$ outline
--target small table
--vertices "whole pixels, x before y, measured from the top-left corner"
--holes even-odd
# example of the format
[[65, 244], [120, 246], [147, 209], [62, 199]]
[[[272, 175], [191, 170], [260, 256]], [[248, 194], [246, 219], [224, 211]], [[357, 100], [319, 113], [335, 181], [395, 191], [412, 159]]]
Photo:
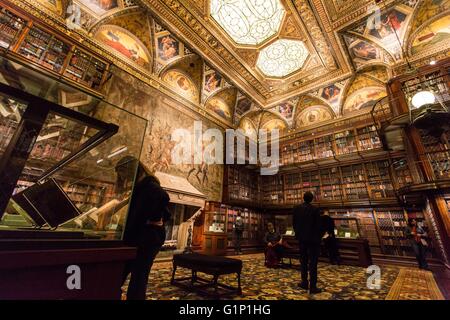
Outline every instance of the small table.
[[[201, 294], [203, 294], [216, 297], [225, 295], [242, 294], [241, 281], [242, 261], [237, 259], [228, 258], [217, 256], [212, 256], [195, 253], [188, 253], [184, 254], [176, 254], [173, 258], [173, 271], [171, 280], [171, 284], [175, 285], [184, 289], [191, 290], [195, 290]], [[218, 282], [219, 276], [233, 273], [237, 273], [237, 278], [238, 286], [235, 287], [224, 284]], [[176, 271], [178, 267], [186, 268], [192, 270], [192, 273], [191, 277], [175, 278]], [[212, 280], [203, 279], [197, 275], [197, 272], [201, 272], [213, 276]], [[225, 291], [221, 293], [219, 292], [219, 288], [225, 289]], [[214, 288], [213, 292], [207, 289]]]

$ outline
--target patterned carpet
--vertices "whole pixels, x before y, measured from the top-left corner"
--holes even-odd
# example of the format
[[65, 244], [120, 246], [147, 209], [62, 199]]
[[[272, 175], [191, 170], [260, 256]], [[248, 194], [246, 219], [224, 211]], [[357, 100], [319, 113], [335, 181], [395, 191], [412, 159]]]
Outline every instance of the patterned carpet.
[[428, 271], [424, 271], [419, 269], [402, 268], [393, 286], [386, 299], [389, 300], [445, 300], [437, 285], [432, 273]]
[[[269, 269], [264, 266], [264, 258], [262, 254], [235, 257], [243, 260], [242, 287], [244, 295], [235, 297], [236, 300], [330, 300], [383, 300], [387, 298], [397, 299], [430, 297], [424, 292], [418, 296], [408, 295], [406, 281], [397, 284], [399, 293], [404, 292], [403, 296], [398, 294], [389, 294], [402, 272], [403, 268], [392, 266], [381, 267], [381, 288], [377, 290], [368, 289], [366, 284], [368, 275], [365, 268], [346, 266], [335, 266], [319, 262], [319, 281], [318, 286], [324, 289], [321, 294], [311, 295], [296, 286], [299, 281], [299, 270], [294, 268], [287, 268]], [[147, 299], [154, 300], [197, 300], [206, 299], [207, 297], [183, 290], [170, 284], [172, 266], [170, 262], [155, 263], [150, 275], [147, 295]], [[236, 275], [221, 276], [219, 281], [231, 285], [236, 285]], [[177, 277], [190, 276], [190, 270], [179, 268], [177, 272]]]

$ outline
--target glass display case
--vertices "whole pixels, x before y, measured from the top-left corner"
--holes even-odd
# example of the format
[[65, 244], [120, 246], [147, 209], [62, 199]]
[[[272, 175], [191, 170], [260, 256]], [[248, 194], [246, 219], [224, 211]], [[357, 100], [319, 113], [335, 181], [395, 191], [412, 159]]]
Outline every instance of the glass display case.
[[337, 238], [356, 239], [360, 238], [360, 229], [358, 219], [354, 218], [341, 218], [333, 217], [335, 224], [335, 234]]
[[205, 232], [222, 233], [226, 233], [226, 225], [227, 207], [219, 203], [209, 202], [205, 208]]
[[[1, 172], [0, 177], [1, 192], [0, 201], [0, 232], [40, 231], [39, 234], [60, 233], [75, 234], [79, 237], [97, 239], [121, 239], [127, 217], [129, 198], [132, 192], [136, 171], [135, 159], [139, 159], [147, 123], [146, 120], [88, 94], [41, 75], [22, 65], [0, 58], [0, 159]], [[126, 170], [119, 177], [115, 167], [120, 160]]]

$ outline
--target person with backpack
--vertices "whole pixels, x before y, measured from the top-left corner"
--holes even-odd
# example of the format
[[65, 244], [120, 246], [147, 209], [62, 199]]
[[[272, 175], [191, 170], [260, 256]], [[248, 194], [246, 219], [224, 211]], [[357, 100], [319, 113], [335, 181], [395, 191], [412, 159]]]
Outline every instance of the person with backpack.
[[242, 243], [242, 239], [244, 228], [244, 222], [241, 216], [241, 212], [239, 211], [238, 211], [235, 223], [234, 224], [235, 244], [235, 253], [238, 254], [242, 254], [241, 243]]

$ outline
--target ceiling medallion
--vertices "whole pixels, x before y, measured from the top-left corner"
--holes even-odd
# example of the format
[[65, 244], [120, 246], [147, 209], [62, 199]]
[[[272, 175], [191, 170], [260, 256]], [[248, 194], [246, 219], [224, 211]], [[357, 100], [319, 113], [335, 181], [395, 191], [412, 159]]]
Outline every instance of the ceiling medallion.
[[211, 0], [211, 16], [228, 34], [237, 44], [252, 45], [258, 45], [278, 33], [285, 13], [285, 11], [279, 0]]
[[302, 68], [309, 54], [307, 49], [302, 41], [284, 39], [280, 39], [261, 50], [256, 65], [266, 76], [280, 78], [285, 77], [294, 72]]

